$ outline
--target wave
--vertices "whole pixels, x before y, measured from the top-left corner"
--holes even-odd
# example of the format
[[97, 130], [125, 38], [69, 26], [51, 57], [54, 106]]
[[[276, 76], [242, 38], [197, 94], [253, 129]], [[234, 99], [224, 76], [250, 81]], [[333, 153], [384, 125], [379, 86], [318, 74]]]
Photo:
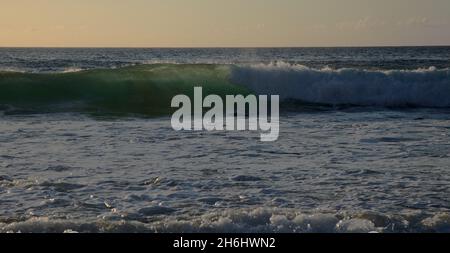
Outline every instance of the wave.
[[270, 209], [259, 208], [251, 210], [238, 209], [212, 212], [197, 216], [173, 216], [155, 215], [149, 220], [144, 218], [136, 220], [125, 216], [118, 220], [107, 215], [97, 219], [66, 219], [62, 218], [54, 219], [47, 217], [18, 218], [2, 222], [0, 219], [0, 233], [72, 233], [76, 232], [85, 233], [211, 233], [344, 233], [410, 233], [414, 232], [445, 233], [450, 232], [450, 217], [448, 213], [427, 214], [420, 212], [412, 212], [401, 214], [390, 215], [374, 212], [360, 212], [351, 214], [341, 213], [302, 213], [289, 209]]
[[243, 85], [258, 94], [279, 95], [281, 100], [296, 100], [308, 103], [331, 105], [348, 105], [394, 107], [450, 107], [450, 69], [438, 69], [431, 67], [426, 69], [408, 70], [388, 70], [340, 69], [334, 70], [329, 68], [315, 69], [300, 65], [294, 65], [282, 63], [252, 65], [235, 67], [233, 69], [232, 81]]
[[217, 94], [222, 96], [230, 94], [250, 94], [279, 95], [284, 103], [294, 100], [303, 105], [307, 104], [336, 106], [341, 105], [396, 107], [450, 107], [450, 70], [433, 68], [413, 70], [396, 70], [332, 69], [316, 69], [284, 63], [275, 63], [271, 64], [239, 65], [205, 64], [159, 64], [139, 65], [113, 69], [80, 70], [72, 69], [59, 73], [40, 73], [0, 72], [0, 110], [7, 114], [59, 112], [71, 112], [143, 114], [152, 116], [169, 114], [172, 110], [169, 105], [172, 97], [178, 94], [193, 96], [193, 86], [203, 86], [204, 95]]
[[90, 70], [82, 71], [77, 70], [60, 73], [47, 73], [43, 74], [8, 72], [0, 72], [0, 109], [10, 114], [22, 113], [65, 112], [133, 113], [153, 116], [158, 115], [165, 115], [171, 112], [170, 101], [176, 94], [186, 94], [193, 97], [193, 86], [203, 86], [204, 94], [216, 94], [220, 95], [233, 94], [247, 94], [248, 92], [245, 88], [232, 84], [229, 80], [229, 67], [222, 65], [194, 64], [154, 64], [133, 66], [115, 69]]

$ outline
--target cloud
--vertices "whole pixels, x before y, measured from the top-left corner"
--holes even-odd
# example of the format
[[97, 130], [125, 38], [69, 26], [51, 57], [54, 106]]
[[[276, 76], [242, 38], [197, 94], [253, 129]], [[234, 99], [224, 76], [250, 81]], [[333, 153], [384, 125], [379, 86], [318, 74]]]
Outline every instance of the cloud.
[[390, 27], [410, 28], [414, 27], [419, 28], [441, 28], [450, 26], [450, 22], [443, 20], [439, 21], [433, 20], [427, 17], [414, 17], [408, 18], [404, 20], [394, 21], [388, 21], [368, 16], [357, 20], [340, 22], [335, 25], [336, 29], [343, 31], [367, 31], [379, 29], [384, 29]]
[[265, 30], [266, 27], [265, 24], [257, 24], [256, 26], [256, 30], [260, 31]]
[[449, 25], [449, 23], [445, 21], [438, 21], [430, 20], [429, 18], [425, 17], [412, 17], [405, 20], [402, 20], [397, 22], [397, 26], [402, 27], [412, 27], [431, 28], [437, 28], [444, 27]]
[[399, 26], [425, 26], [429, 25], [430, 22], [428, 18], [424, 17], [420, 18], [416, 17], [412, 18], [409, 18], [405, 20], [398, 21], [397, 24]]
[[386, 21], [368, 16], [362, 18], [358, 20], [348, 21], [341, 22], [336, 24], [336, 28], [340, 30], [368, 30], [379, 29], [389, 24]]

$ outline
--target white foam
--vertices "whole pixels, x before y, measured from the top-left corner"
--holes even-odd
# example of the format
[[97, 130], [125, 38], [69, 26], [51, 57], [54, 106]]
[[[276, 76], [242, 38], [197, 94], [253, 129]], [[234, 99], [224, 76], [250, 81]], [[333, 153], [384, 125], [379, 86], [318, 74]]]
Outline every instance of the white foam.
[[[7, 223], [0, 223], [0, 232], [23, 233], [38, 232], [52, 233], [103, 232], [148, 232], [153, 233], [164, 232], [172, 233], [221, 232], [234, 233], [238, 232], [257, 233], [263, 232], [274, 233], [367, 233], [390, 232], [449, 232], [449, 217], [448, 213], [437, 214], [423, 218], [414, 223], [415, 217], [405, 223], [410, 223], [409, 227], [398, 227], [392, 230], [388, 227], [376, 225], [377, 221], [362, 213], [351, 215], [346, 215], [342, 213], [319, 213], [303, 214], [291, 209], [267, 209], [259, 208], [252, 210], [230, 210], [211, 212], [198, 216], [167, 216], [148, 223], [135, 220], [129, 220], [125, 218], [121, 220], [109, 219], [104, 217], [94, 220], [77, 220], [53, 219], [46, 217], [34, 217], [26, 220]], [[406, 220], [407, 216], [397, 217], [384, 216], [392, 225], [397, 219]]]
[[450, 107], [450, 69], [437, 69], [433, 67], [414, 70], [382, 70], [340, 69], [334, 70], [329, 68], [315, 69], [300, 65], [293, 65], [280, 62], [269, 64], [243, 65], [232, 68], [231, 78], [233, 82], [246, 86], [257, 94], [280, 95], [280, 99], [287, 99], [300, 100], [304, 102], [337, 105], [344, 104], [368, 106], [409, 106], [432, 107]]
[[450, 214], [446, 213], [439, 213], [431, 217], [425, 219], [421, 222], [424, 227], [431, 231], [436, 232], [436, 231], [448, 233], [450, 232]]
[[84, 69], [76, 67], [67, 67], [69, 68], [65, 68], [62, 72], [63, 73], [71, 73], [80, 72], [84, 70]]

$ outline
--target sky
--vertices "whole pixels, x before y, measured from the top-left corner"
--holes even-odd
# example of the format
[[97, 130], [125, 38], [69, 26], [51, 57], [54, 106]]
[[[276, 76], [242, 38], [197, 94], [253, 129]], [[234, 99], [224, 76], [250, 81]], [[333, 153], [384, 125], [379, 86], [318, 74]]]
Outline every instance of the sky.
[[444, 0], [205, 0], [14, 0], [0, 0], [0, 47], [292, 47], [325, 46], [402, 46], [425, 45], [450, 45], [450, 0]]

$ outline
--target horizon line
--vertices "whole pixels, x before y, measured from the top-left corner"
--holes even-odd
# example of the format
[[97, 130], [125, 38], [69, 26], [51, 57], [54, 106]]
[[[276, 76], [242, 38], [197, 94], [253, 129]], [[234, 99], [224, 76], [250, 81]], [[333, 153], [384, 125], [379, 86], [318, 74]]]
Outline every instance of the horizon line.
[[47, 49], [51, 48], [72, 49], [102, 48], [109, 49], [107, 48], [114, 49], [254, 49], [277, 48], [281, 49], [286, 48], [384, 48], [407, 47], [450, 47], [450, 44], [432, 44], [430, 45], [352, 45], [344, 46], [340, 45], [336, 46], [141, 46], [143, 47], [137, 46], [0, 46], [1, 49], [10, 48], [40, 48]]

